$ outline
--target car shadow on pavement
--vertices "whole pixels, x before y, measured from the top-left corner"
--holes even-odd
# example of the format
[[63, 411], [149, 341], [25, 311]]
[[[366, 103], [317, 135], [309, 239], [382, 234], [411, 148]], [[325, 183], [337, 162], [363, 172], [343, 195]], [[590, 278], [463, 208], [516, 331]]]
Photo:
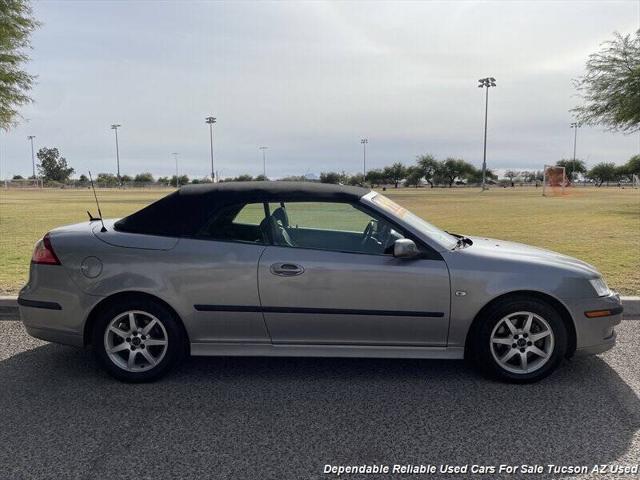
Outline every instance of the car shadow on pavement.
[[336, 478], [322, 473], [325, 464], [532, 464], [589, 465], [612, 462], [627, 450], [635, 432], [640, 428], [640, 405], [637, 396], [608, 364], [598, 357], [575, 358], [551, 377], [534, 385], [512, 385], [489, 381], [475, 374], [461, 361], [281, 358], [191, 358], [165, 378], [153, 384], [129, 385], [113, 380], [100, 370], [89, 351], [47, 344], [0, 361], [0, 465], [2, 478], [244, 478], [249, 479]]

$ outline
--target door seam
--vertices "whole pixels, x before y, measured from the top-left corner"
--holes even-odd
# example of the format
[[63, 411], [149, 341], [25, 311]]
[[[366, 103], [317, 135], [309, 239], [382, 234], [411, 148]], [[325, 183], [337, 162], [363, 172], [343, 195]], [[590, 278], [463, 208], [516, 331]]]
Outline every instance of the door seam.
[[[263, 307], [260, 290], [260, 269], [262, 258], [264, 254], [269, 247], [265, 246], [258, 259], [256, 271], [256, 284], [259, 303], [261, 308]], [[272, 346], [273, 344], [273, 339], [266, 321], [265, 314], [262, 310], [261, 314], [265, 328], [269, 337], [269, 341]]]

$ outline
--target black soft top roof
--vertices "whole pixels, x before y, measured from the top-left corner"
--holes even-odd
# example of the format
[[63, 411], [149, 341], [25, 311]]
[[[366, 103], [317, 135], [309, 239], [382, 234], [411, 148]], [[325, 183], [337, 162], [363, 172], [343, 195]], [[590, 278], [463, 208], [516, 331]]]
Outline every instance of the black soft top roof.
[[142, 209], [116, 222], [115, 226], [116, 230], [134, 233], [178, 236], [192, 234], [219, 209], [232, 204], [279, 201], [308, 201], [355, 202], [370, 191], [366, 188], [306, 182], [292, 182], [264, 181], [262, 182], [234, 182], [185, 186]]

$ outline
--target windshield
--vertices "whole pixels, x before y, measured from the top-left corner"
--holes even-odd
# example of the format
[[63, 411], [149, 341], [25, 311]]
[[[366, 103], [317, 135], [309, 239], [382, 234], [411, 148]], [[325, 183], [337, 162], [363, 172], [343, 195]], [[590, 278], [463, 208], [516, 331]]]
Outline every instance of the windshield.
[[412, 227], [428, 236], [449, 249], [455, 248], [458, 239], [424, 220], [403, 207], [397, 204], [388, 198], [379, 194], [377, 194], [371, 198], [373, 203], [392, 215], [401, 219]]

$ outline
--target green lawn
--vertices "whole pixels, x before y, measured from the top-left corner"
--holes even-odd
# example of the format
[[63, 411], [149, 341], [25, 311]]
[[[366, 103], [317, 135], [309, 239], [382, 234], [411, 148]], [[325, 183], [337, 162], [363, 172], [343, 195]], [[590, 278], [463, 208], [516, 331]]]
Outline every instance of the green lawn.
[[[498, 188], [482, 193], [475, 189], [449, 189], [391, 189], [384, 192], [395, 201], [444, 229], [469, 235], [480, 235], [522, 242], [550, 249], [583, 259], [599, 268], [611, 286], [623, 294], [640, 295], [640, 190], [605, 188], [576, 188], [568, 196], [543, 198], [539, 189], [531, 188], [502, 189]], [[57, 226], [87, 220], [86, 209], [96, 213], [93, 197], [89, 190], [12, 190], [0, 189], [0, 294], [15, 294], [26, 279], [33, 244], [48, 230]], [[168, 190], [104, 190], [98, 192], [104, 217], [121, 217], [168, 193]]]

